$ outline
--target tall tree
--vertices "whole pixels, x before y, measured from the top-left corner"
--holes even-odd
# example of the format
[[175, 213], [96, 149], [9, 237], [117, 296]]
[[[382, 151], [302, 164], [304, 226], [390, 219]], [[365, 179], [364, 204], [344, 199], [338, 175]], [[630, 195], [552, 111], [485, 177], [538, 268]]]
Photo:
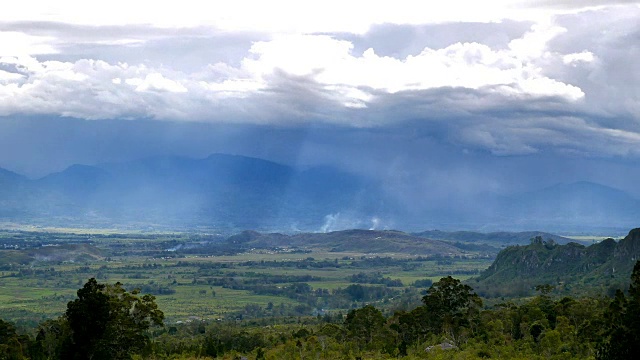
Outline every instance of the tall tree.
[[608, 326], [606, 330], [604, 339], [598, 346], [596, 357], [599, 360], [613, 360], [636, 359], [640, 351], [640, 261], [636, 261], [631, 277], [631, 283], [629, 287], [629, 295], [627, 298], [622, 291], [617, 290], [614, 298], [609, 307], [607, 314], [607, 322]]
[[18, 335], [14, 326], [12, 323], [6, 322], [0, 319], [0, 360], [19, 360], [24, 359], [24, 349], [28, 340], [27, 338]]
[[344, 324], [350, 338], [354, 339], [359, 344], [360, 348], [364, 348], [375, 342], [382, 334], [386, 320], [380, 310], [376, 309], [373, 305], [367, 305], [362, 308], [351, 310], [347, 315]]
[[68, 303], [67, 310], [65, 315], [72, 333], [72, 342], [66, 350], [65, 358], [74, 359], [130, 359], [131, 355], [142, 351], [149, 341], [145, 333], [152, 324], [161, 325], [165, 315], [158, 308], [154, 297], [150, 295], [138, 296], [138, 291], [127, 292], [119, 282], [113, 285], [98, 284], [95, 278], [91, 278], [77, 293], [78, 298]]
[[460, 280], [449, 277], [442, 278], [431, 286], [422, 300], [429, 316], [428, 319], [430, 330], [435, 333], [441, 332], [446, 334], [457, 344], [461, 343], [462, 337], [467, 331], [472, 330], [476, 322], [479, 321], [479, 311], [482, 306], [482, 302], [480, 298], [473, 290], [470, 286], [461, 283]]

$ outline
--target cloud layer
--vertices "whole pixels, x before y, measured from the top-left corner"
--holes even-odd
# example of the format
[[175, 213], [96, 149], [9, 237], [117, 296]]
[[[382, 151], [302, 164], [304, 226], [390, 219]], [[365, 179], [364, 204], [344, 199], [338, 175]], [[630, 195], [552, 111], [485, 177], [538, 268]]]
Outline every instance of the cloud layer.
[[[124, 16], [81, 17], [82, 9], [65, 13], [64, 6], [30, 15], [18, 8], [2, 16], [0, 30], [0, 116], [59, 116], [93, 120], [116, 119], [140, 119], [297, 127], [313, 125], [361, 128], [412, 128], [463, 148], [486, 150], [496, 155], [523, 155], [549, 151], [580, 156], [638, 158], [640, 134], [640, 65], [636, 60], [640, 57], [640, 7], [635, 3], [609, 6], [597, 1], [580, 7], [522, 3], [518, 9], [499, 2], [484, 9], [458, 5], [468, 11], [458, 12], [454, 6], [436, 12], [406, 11], [417, 4], [408, 1], [404, 6], [352, 8], [335, 14], [336, 4], [305, 10], [296, 2], [277, 3], [301, 16], [291, 19], [283, 11], [239, 4], [222, 10], [217, 17], [198, 16], [195, 12], [158, 4], [158, 16], [151, 18], [141, 9], [124, 12]], [[45, 14], [54, 14], [56, 21], [50, 21]], [[333, 22], [311, 21], [332, 18]], [[104, 12], [115, 9], [112, 3]]]

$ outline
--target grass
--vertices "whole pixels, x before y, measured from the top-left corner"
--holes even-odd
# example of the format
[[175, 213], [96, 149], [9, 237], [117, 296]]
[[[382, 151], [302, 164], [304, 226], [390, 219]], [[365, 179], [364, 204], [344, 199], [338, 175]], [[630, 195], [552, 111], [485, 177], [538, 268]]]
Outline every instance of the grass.
[[[320, 280], [307, 282], [314, 289], [330, 289], [345, 288], [351, 284], [349, 277], [362, 272], [369, 273], [380, 272], [382, 276], [401, 280], [406, 288], [416, 280], [428, 278], [435, 282], [441, 277], [453, 274], [456, 278], [465, 279], [472, 275], [460, 273], [486, 269], [492, 261], [485, 259], [457, 259], [449, 264], [440, 264], [436, 261], [411, 261], [409, 269], [400, 266], [417, 257], [398, 253], [373, 255], [353, 252], [314, 251], [310, 253], [284, 253], [264, 251], [253, 251], [231, 256], [191, 255], [173, 258], [177, 254], [148, 250], [164, 241], [177, 239], [184, 235], [171, 233], [151, 238], [144, 238], [148, 233], [127, 233], [87, 229], [57, 229], [58, 232], [20, 234], [28, 241], [44, 237], [47, 242], [63, 244], [67, 241], [77, 241], [87, 234], [97, 235], [92, 243], [105, 252], [105, 258], [80, 262], [36, 262], [23, 266], [11, 267], [0, 271], [0, 317], [10, 320], [39, 319], [57, 317], [65, 311], [67, 302], [75, 298], [76, 292], [90, 277], [96, 277], [100, 283], [122, 282], [129, 291], [136, 287], [159, 285], [175, 290], [174, 294], [156, 295], [157, 303], [170, 321], [183, 321], [193, 318], [215, 319], [239, 313], [248, 305], [256, 304], [264, 309], [269, 303], [293, 307], [305, 304], [284, 296], [258, 295], [248, 290], [236, 290], [205, 284], [214, 277], [232, 275], [240, 280], [251, 274], [256, 280], [255, 274], [267, 275], [310, 275]], [[335, 261], [342, 267], [314, 268], [280, 267], [277, 263], [309, 261], [312, 257], [314, 262]], [[394, 264], [370, 267], [377, 257], [399, 260]], [[262, 262], [278, 261], [274, 264], [250, 266], [243, 264], [249, 261]], [[200, 270], [209, 264], [224, 265], [228, 267]], [[4, 237], [15, 238], [13, 233], [4, 233]], [[123, 255], [113, 255], [114, 250]], [[180, 261], [187, 265], [177, 266]]]

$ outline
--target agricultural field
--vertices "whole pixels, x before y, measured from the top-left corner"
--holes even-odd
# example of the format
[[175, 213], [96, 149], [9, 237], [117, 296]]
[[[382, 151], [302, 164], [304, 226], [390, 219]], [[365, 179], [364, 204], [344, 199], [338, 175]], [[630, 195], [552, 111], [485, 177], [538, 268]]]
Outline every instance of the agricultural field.
[[464, 255], [444, 256], [440, 254], [370, 253], [363, 251], [333, 251], [317, 247], [272, 247], [256, 248], [230, 243], [222, 235], [170, 233], [122, 233], [87, 231], [0, 231], [0, 310], [3, 318], [27, 327], [63, 314], [68, 302], [76, 298], [76, 291], [90, 278], [95, 277], [99, 282], [120, 283], [128, 290], [139, 289], [142, 294], [153, 294], [168, 323], [188, 322], [196, 319], [216, 321], [313, 316], [343, 313], [370, 303], [388, 312], [416, 307], [426, 288], [443, 276], [451, 275], [459, 279], [467, 279], [490, 266], [492, 258], [470, 253]]

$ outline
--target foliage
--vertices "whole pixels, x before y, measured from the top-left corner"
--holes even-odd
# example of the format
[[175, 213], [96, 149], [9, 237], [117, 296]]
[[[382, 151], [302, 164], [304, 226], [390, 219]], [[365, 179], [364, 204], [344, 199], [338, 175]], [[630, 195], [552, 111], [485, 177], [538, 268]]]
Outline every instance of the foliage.
[[[599, 329], [610, 328], [618, 332], [616, 336], [632, 336], [610, 323], [629, 317], [629, 307], [638, 291], [637, 280], [640, 269], [639, 264], [629, 296], [616, 299], [592, 298], [575, 299], [567, 297], [557, 300], [550, 297], [545, 286], [541, 294], [520, 304], [506, 303], [482, 310], [480, 300], [470, 287], [451, 277], [445, 277], [434, 283], [423, 298], [423, 304], [409, 311], [399, 311], [385, 318], [383, 311], [370, 304], [350, 311], [344, 316], [297, 317], [288, 322], [281, 318], [262, 321], [217, 322], [194, 321], [162, 328], [151, 328], [151, 324], [161, 322], [162, 315], [150, 298], [138, 297], [136, 292], [128, 293], [119, 285], [100, 284], [92, 278], [78, 292], [78, 298], [69, 302], [66, 316], [41, 323], [34, 339], [18, 332], [13, 325], [0, 320], [0, 346], [4, 346], [1, 359], [182, 359], [211, 358], [234, 359], [242, 357], [264, 359], [332, 359], [341, 358], [386, 359], [402, 357], [408, 360], [424, 358], [437, 359], [473, 359], [492, 358], [515, 359], [593, 359], [602, 334]], [[634, 346], [633, 336], [620, 343]]]
[[554, 285], [553, 293], [566, 295], [575, 294], [576, 289], [591, 289], [589, 296], [610, 290], [610, 295], [614, 294], [616, 289], [625, 287], [634, 265], [635, 259], [640, 258], [640, 229], [632, 229], [625, 238], [617, 242], [610, 238], [589, 246], [573, 243], [560, 245], [551, 239], [545, 240], [538, 236], [531, 239], [531, 244], [526, 246], [510, 246], [500, 252], [491, 266], [480, 274], [474, 285], [480, 295], [484, 297], [522, 297], [532, 295], [532, 289], [539, 284], [547, 284]]
[[24, 358], [24, 348], [29, 339], [16, 333], [16, 329], [14, 325], [1, 319], [0, 320], [0, 360], [19, 360]]
[[[42, 298], [26, 302], [54, 307], [68, 303], [65, 316], [47, 320], [40, 316], [30, 321], [0, 322], [0, 359], [204, 359], [208, 358], [321, 359], [353, 358], [372, 359], [403, 358], [458, 359], [498, 358], [512, 359], [623, 359], [636, 350], [640, 304], [640, 265], [636, 265], [627, 294], [619, 291], [614, 298], [607, 298], [608, 291], [586, 297], [559, 296], [557, 281], [532, 283], [529, 290], [538, 289], [538, 296], [517, 299], [493, 300], [484, 308], [470, 281], [464, 282], [448, 275], [432, 282], [440, 270], [455, 273], [481, 267], [485, 263], [457, 258], [399, 258], [340, 254], [319, 260], [304, 255], [300, 260], [289, 254], [247, 254], [219, 259], [206, 257], [148, 259], [144, 247], [166, 247], [166, 241], [160, 238], [156, 244], [146, 237], [139, 245], [117, 239], [111, 244], [122, 253], [139, 252], [146, 255], [122, 261], [122, 257], [98, 263], [55, 263], [13, 267], [0, 275], [2, 285], [22, 284], [22, 291]], [[136, 291], [126, 292], [133, 287], [162, 290], [157, 303], [173, 311], [183, 311], [165, 328], [152, 326], [162, 322], [162, 313], [152, 296], [142, 296]], [[404, 284], [415, 282], [430, 289], [421, 292], [412, 286], [401, 288], [384, 286], [389, 279], [401, 279]], [[92, 278], [85, 285], [81, 277], [91, 273], [127, 283], [103, 284]], [[536, 252], [557, 251], [562, 245], [533, 241]], [[620, 258], [633, 253], [633, 244], [627, 242], [620, 248]], [[38, 292], [54, 283], [58, 293]], [[211, 316], [195, 317], [197, 306]], [[221, 300], [233, 304], [221, 311]], [[64, 287], [80, 288], [75, 295]], [[610, 247], [608, 240], [600, 246]]]
[[141, 352], [150, 341], [145, 332], [152, 324], [161, 326], [164, 315], [158, 308], [154, 297], [150, 295], [137, 296], [137, 290], [129, 293], [118, 283], [111, 285], [100, 284], [92, 277], [77, 293], [78, 298], [67, 305], [67, 311], [65, 315], [72, 333], [71, 340], [68, 347], [63, 353], [71, 359], [129, 359], [131, 354]]
[[425, 307], [429, 315], [427, 319], [431, 332], [444, 332], [448, 337], [458, 345], [461, 341], [467, 330], [473, 331], [479, 316], [479, 311], [482, 306], [482, 302], [480, 298], [469, 285], [463, 284], [457, 279], [448, 276], [433, 284], [422, 299]]
[[605, 337], [598, 347], [597, 359], [606, 360], [614, 360], [635, 359], [640, 352], [640, 261], [637, 261], [634, 267], [631, 278], [631, 283], [628, 290], [628, 296], [625, 296], [623, 292], [618, 290], [606, 313], [607, 321], [607, 327], [605, 331]]
[[347, 315], [344, 324], [350, 338], [354, 339], [358, 344], [360, 348], [365, 348], [370, 346], [380, 339], [386, 321], [382, 313], [372, 305], [367, 305], [362, 308], [351, 310]]

